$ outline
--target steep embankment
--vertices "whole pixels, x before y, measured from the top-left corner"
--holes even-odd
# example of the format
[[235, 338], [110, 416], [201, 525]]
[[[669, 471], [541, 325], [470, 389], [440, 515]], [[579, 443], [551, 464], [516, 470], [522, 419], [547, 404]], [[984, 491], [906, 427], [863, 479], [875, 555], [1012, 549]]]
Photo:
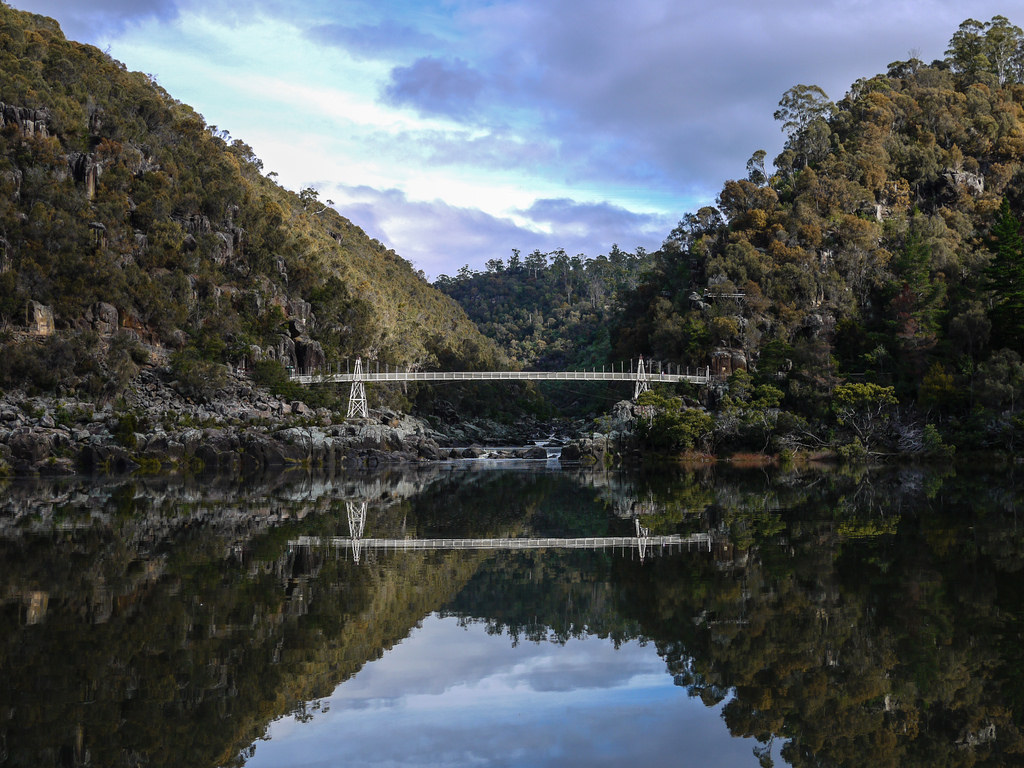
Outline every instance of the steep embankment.
[[242, 764], [239, 753], [264, 734], [268, 723], [287, 714], [311, 715], [307, 701], [329, 695], [333, 688], [406, 637], [417, 622], [449, 601], [478, 568], [482, 553], [426, 553], [357, 563], [326, 548], [288, 546], [299, 535], [331, 536], [346, 527], [346, 509], [339, 497], [354, 492], [374, 502], [373, 526], [397, 531], [410, 513], [399, 481], [360, 485], [328, 479], [311, 487], [299, 477], [239, 488], [206, 482], [34, 487], [31, 494], [17, 489], [3, 511], [17, 521], [0, 529], [0, 555], [7, 566], [0, 576], [0, 732], [5, 733], [4, 752], [12, 765], [99, 765], [206, 766]]
[[1024, 70], [1019, 65], [1024, 33], [1001, 16], [985, 24], [967, 20], [951, 38], [946, 58], [929, 64], [916, 59], [894, 62], [885, 73], [857, 80], [837, 103], [816, 86], [798, 85], [785, 92], [775, 115], [789, 136], [783, 152], [766, 168], [764, 151], [754, 153], [747, 165], [747, 178], [725, 182], [715, 204], [686, 215], [666, 241], [650, 275], [640, 287], [612, 338], [619, 348], [635, 347], [668, 360], [700, 353], [723, 378], [748, 369], [731, 384], [714, 429], [698, 440], [729, 448], [840, 448], [856, 455], [867, 451], [944, 453], [943, 439], [963, 448], [1012, 447], [1020, 432], [1020, 396], [1024, 388], [1021, 275], [1024, 253], [1019, 217], [1024, 209]]
[[785, 92], [775, 114], [789, 138], [773, 166], [763, 150], [752, 153], [745, 178], [725, 181], [714, 204], [684, 215], [658, 252], [634, 259], [567, 260], [562, 253], [549, 266], [543, 254], [490, 262], [487, 273], [463, 272], [438, 283], [515, 354], [532, 361], [581, 341], [600, 363], [637, 357], [710, 367], [720, 379], [712, 420], [656, 396], [650, 403], [661, 415], [647, 422], [645, 441], [657, 449], [730, 451], [837, 450], [853, 457], [875, 452], [948, 454], [951, 443], [962, 449], [1012, 448], [1021, 441], [1024, 396], [1024, 106], [1024, 32], [999, 15], [987, 23], [966, 20], [952, 36], [946, 58], [928, 64], [916, 59], [893, 62], [885, 73], [860, 79], [835, 103], [816, 85], [797, 85]]
[[411, 265], [320, 201], [315, 190], [290, 193], [262, 174], [262, 164], [248, 145], [205, 123], [202, 116], [170, 96], [147, 75], [131, 71], [96, 48], [67, 41], [55, 21], [0, 6], [0, 328], [0, 386], [63, 391], [87, 398], [113, 398], [127, 388], [139, 365], [176, 351], [179, 379], [202, 387], [220, 364], [252, 365], [268, 360], [302, 369], [359, 355], [413, 367], [491, 365], [499, 355], [454, 302], [430, 287]]

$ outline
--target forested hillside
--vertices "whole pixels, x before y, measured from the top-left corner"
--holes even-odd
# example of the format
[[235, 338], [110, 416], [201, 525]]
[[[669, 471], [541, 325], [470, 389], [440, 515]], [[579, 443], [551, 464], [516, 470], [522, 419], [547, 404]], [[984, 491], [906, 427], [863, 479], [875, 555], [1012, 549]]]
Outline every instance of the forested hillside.
[[150, 76], [130, 71], [94, 47], [66, 41], [55, 21], [0, 6], [0, 334], [0, 387], [19, 386], [101, 397], [116, 394], [140, 361], [169, 352], [179, 374], [200, 384], [215, 379], [220, 364], [312, 367], [358, 355], [413, 367], [492, 366], [498, 354], [453, 301], [434, 290], [408, 263], [320, 201], [315, 188], [293, 194], [274, 183], [251, 148], [171, 97]]
[[501, 259], [488, 260], [486, 273], [473, 272], [465, 266], [454, 278], [442, 274], [434, 285], [457, 300], [485, 334], [499, 343], [509, 356], [525, 366], [541, 370], [555, 370], [604, 364], [611, 354], [610, 322], [615, 317], [623, 298], [635, 290], [648, 258], [641, 248], [633, 255], [613, 246], [608, 254], [588, 259], [581, 254], [569, 257], [563, 249], [550, 254], [535, 251], [524, 258], [515, 250], [507, 262]]
[[[619, 295], [605, 348], [611, 359], [638, 354], [695, 365], [708, 364], [730, 384], [719, 397], [717, 423], [660, 435], [662, 443], [679, 447], [743, 445], [775, 448], [844, 445], [852, 452], [874, 448], [947, 451], [942, 438], [962, 446], [1013, 446], [1021, 429], [1020, 413], [1024, 382], [1024, 249], [1020, 220], [1024, 207], [1024, 34], [1005, 17], [983, 23], [969, 18], [953, 35], [945, 58], [928, 64], [916, 59], [893, 62], [886, 73], [860, 79], [835, 103], [816, 85], [797, 85], [785, 93], [775, 114], [787, 136], [784, 150], [768, 168], [764, 150], [753, 153], [743, 178], [725, 182], [715, 204], [685, 215], [657, 253], [643, 257], [637, 287]], [[472, 298], [510, 285], [509, 268], [475, 276], [464, 274], [442, 288], [459, 299], [475, 318]], [[571, 313], [589, 312], [587, 291], [576, 289], [556, 312], [538, 317], [534, 306], [515, 306], [510, 315], [533, 316], [534, 328]], [[484, 329], [498, 339], [509, 321], [491, 317]], [[546, 340], [549, 347], [572, 343], [572, 329], [565, 338]], [[580, 259], [579, 273], [586, 274], [593, 263]], [[520, 281], [530, 282], [529, 270], [519, 270]]]

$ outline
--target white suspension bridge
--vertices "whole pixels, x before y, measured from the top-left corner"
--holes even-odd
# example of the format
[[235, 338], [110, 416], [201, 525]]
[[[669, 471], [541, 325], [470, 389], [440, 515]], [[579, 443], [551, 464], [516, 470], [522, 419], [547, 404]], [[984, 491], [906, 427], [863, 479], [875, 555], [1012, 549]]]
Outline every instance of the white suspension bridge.
[[346, 502], [350, 535], [330, 537], [302, 536], [289, 542], [289, 547], [327, 547], [351, 551], [354, 562], [360, 563], [362, 551], [494, 550], [581, 549], [602, 549], [637, 550], [641, 560], [656, 553], [679, 551], [684, 548], [691, 552], [696, 549], [710, 552], [716, 539], [712, 533], [700, 533], [687, 536], [675, 535], [651, 536], [648, 528], [641, 525], [638, 517], [634, 519], [636, 530], [635, 536], [619, 536], [562, 538], [552, 537], [530, 538], [440, 538], [426, 539], [404, 538], [363, 538], [368, 502]]
[[688, 383], [706, 386], [711, 380], [710, 367], [691, 370], [674, 364], [657, 364], [657, 372], [640, 357], [635, 366], [631, 360], [629, 371], [621, 363], [619, 370], [608, 368], [574, 371], [418, 371], [391, 369], [387, 366], [382, 372], [378, 362], [376, 370], [364, 370], [361, 358], [357, 358], [351, 371], [336, 371], [292, 372], [290, 379], [302, 385], [346, 383], [351, 385], [347, 418], [368, 418], [365, 385], [369, 383], [395, 382], [489, 381], [502, 380], [529, 381], [628, 381], [634, 383], [634, 401], [654, 383]]

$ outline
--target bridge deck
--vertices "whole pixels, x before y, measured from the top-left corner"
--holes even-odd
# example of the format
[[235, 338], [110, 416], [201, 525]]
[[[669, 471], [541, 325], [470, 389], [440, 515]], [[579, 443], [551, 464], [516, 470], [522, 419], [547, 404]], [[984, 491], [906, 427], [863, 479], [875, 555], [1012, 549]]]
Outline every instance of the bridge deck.
[[[443, 372], [429, 371], [401, 371], [373, 372], [365, 371], [360, 373], [295, 373], [289, 378], [301, 384], [336, 383], [352, 383], [359, 380], [365, 383], [386, 382], [418, 382], [492, 380], [517, 380], [540, 381], [554, 380], [621, 381], [636, 382], [637, 376], [635, 371], [486, 371]], [[645, 378], [649, 383], [682, 383], [707, 384], [711, 380], [706, 368], [692, 373], [648, 373]]]
[[427, 539], [393, 539], [334, 537], [317, 537], [303, 536], [289, 542], [289, 546], [330, 546], [338, 548], [356, 547], [363, 550], [368, 549], [409, 551], [414, 550], [467, 550], [490, 549], [519, 550], [553, 548], [578, 549], [630, 548], [642, 543], [649, 548], [664, 546], [700, 546], [710, 549], [713, 540], [711, 534], [697, 534], [687, 537], [677, 535], [639, 537], [633, 536], [613, 537], [559, 538], [471, 538]]

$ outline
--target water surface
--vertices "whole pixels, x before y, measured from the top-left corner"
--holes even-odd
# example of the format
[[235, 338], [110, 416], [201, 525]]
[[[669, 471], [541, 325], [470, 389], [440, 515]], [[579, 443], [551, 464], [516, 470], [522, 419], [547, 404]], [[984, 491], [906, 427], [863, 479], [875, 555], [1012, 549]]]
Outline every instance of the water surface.
[[[1012, 468], [984, 475], [945, 468], [840, 472], [714, 469], [692, 474], [565, 471], [547, 463], [462, 463], [342, 476], [42, 481], [8, 483], [0, 506], [0, 766], [620, 765], [636, 759], [650, 765], [1007, 765], [1021, 762], [1024, 662], [1022, 638], [1024, 541], [1018, 518], [1020, 483]], [[396, 550], [370, 548], [368, 540], [530, 539], [539, 537], [627, 541], [611, 549]], [[708, 545], [639, 549], [636, 521], [653, 536], [703, 537]]]

